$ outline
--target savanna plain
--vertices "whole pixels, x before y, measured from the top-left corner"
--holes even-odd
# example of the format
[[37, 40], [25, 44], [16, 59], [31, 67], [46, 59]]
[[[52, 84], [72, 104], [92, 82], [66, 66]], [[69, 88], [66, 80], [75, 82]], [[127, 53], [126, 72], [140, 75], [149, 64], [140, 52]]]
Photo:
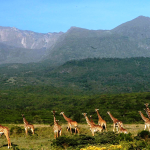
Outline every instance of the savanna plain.
[[[150, 135], [148, 131], [143, 131], [144, 127], [144, 124], [124, 124], [124, 126], [127, 130], [129, 134], [125, 134], [121, 133], [120, 134], [112, 132], [112, 124], [107, 124], [108, 132], [98, 133], [96, 133], [94, 137], [92, 135], [88, 125], [86, 124], [79, 124], [80, 134], [75, 135], [75, 133], [71, 133], [67, 131], [66, 132], [67, 124], [61, 124], [62, 128], [62, 136], [56, 139], [54, 139], [53, 125], [37, 124], [33, 125], [35, 126], [35, 133], [33, 136], [29, 129], [28, 134], [26, 137], [24, 130], [24, 125], [22, 124], [6, 124], [3, 126], [8, 126], [10, 130], [10, 137], [12, 145], [11, 149], [16, 150], [64, 150], [62, 149], [71, 150], [102, 150], [106, 149], [107, 150], [116, 149], [120, 150], [135, 149], [141, 149], [145, 150], [150, 148], [149, 145], [149, 139]], [[0, 149], [4, 150], [7, 149], [7, 141], [4, 135], [0, 138]]]

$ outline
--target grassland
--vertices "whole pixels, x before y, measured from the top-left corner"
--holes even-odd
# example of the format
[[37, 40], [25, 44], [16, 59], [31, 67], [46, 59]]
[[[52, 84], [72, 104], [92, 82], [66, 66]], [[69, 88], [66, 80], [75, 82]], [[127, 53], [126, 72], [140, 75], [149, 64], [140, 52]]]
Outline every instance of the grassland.
[[[82, 145], [79, 146], [81, 147], [75, 146], [69, 146], [67, 143], [67, 141], [63, 143], [62, 141], [62, 146], [56, 146], [52, 145], [56, 140], [54, 139], [53, 126], [42, 124], [35, 124], [35, 135], [32, 135], [29, 130], [29, 135], [27, 136], [25, 135], [24, 128], [23, 124], [6, 124], [3, 126], [7, 126], [10, 130], [10, 137], [12, 145], [12, 149], [15, 150], [57, 150], [64, 149], [68, 150], [77, 149], [81, 149]], [[71, 133], [66, 131], [67, 124], [62, 124], [62, 137], [70, 138], [75, 139], [81, 136], [85, 135], [85, 136], [93, 138], [91, 133], [87, 124], [79, 124], [80, 132], [80, 134], [78, 135], [71, 134]], [[138, 136], [136, 135], [143, 130], [144, 126], [144, 124], [125, 124], [124, 126], [132, 135], [132, 137]], [[2, 137], [0, 139], [0, 149], [3, 150], [8, 149], [7, 146], [7, 141], [4, 135], [2, 135]], [[99, 143], [91, 144], [87, 142], [88, 143], [84, 143], [83, 147], [87, 147], [90, 145], [94, 145], [100, 147], [107, 147], [113, 144], [107, 143], [103, 144]], [[125, 141], [121, 141], [118, 143], [122, 145], [122, 148], [120, 149], [128, 149], [129, 145], [129, 142]], [[108, 132], [110, 132], [111, 134], [112, 128], [112, 124], [108, 124]], [[96, 133], [95, 138], [98, 138], [99, 136], [103, 136], [103, 135]], [[134, 142], [133, 140], [131, 143]]]

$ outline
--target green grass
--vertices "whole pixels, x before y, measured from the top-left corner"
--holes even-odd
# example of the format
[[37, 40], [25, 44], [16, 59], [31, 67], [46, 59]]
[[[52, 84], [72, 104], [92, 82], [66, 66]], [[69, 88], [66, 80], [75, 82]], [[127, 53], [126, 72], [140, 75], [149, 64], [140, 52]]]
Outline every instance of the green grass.
[[[47, 125], [35, 125], [35, 135], [33, 135], [29, 130], [29, 133], [27, 137], [25, 134], [23, 125], [7, 124], [3, 125], [6, 126], [10, 129], [10, 137], [12, 145], [12, 149], [15, 150], [59, 150], [63, 149], [70, 150], [76, 149], [77, 150], [88, 147], [88, 146], [93, 145], [99, 147], [108, 147], [111, 145], [119, 144], [123, 146], [122, 147], [126, 148], [133, 147], [140, 147], [140, 145], [143, 147], [148, 147], [149, 140], [148, 140], [147, 136], [143, 136], [143, 134], [148, 134], [147, 133], [142, 133], [144, 127], [144, 124], [125, 124], [124, 127], [131, 133], [128, 135], [117, 135], [112, 132], [112, 124], [108, 124], [108, 133], [96, 133], [94, 138], [92, 135], [87, 124], [79, 124], [80, 134], [75, 135], [70, 133], [66, 131], [67, 124], [62, 124], [62, 136], [60, 137], [56, 140], [54, 139], [53, 126]], [[0, 138], [0, 149], [3, 150], [8, 149], [7, 146], [7, 141], [4, 135]], [[138, 134], [141, 132], [142, 134]], [[140, 138], [142, 137], [143, 139]], [[110, 139], [112, 138], [113, 140]], [[117, 139], [119, 138], [120, 140]]]

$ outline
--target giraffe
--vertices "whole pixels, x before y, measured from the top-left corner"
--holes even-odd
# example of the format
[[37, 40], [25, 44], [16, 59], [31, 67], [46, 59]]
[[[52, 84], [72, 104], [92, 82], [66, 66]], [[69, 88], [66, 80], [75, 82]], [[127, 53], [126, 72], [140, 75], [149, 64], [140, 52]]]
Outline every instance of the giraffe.
[[88, 113], [82, 113], [84, 116], [88, 125], [90, 126], [90, 129], [92, 133], [92, 136], [94, 136], [94, 133], [99, 131], [100, 133], [102, 131], [102, 127], [100, 125], [96, 125], [91, 122], [90, 121], [87, 116], [86, 114]]
[[61, 111], [60, 115], [63, 115], [64, 119], [68, 122], [67, 132], [68, 131], [70, 127], [70, 132], [72, 133], [72, 128], [71, 127], [74, 126], [75, 128], [75, 134], [78, 132], [79, 135], [79, 130], [77, 122], [72, 120], [73, 119], [71, 119], [67, 117], [66, 116], [63, 111], [62, 113]]
[[99, 120], [98, 119], [98, 124], [102, 126], [104, 131], [105, 129], [107, 132], [106, 122], [107, 121], [103, 120], [98, 111], [100, 109], [95, 109], [95, 110], [97, 113]]
[[53, 110], [52, 112], [54, 117], [54, 128], [53, 126], [54, 133], [54, 137], [55, 139], [60, 136], [61, 136], [62, 130], [61, 126], [58, 124], [58, 121], [60, 120], [56, 120], [55, 116], [55, 112], [57, 112]]
[[147, 126], [148, 129], [150, 133], [150, 119], [145, 117], [141, 111], [139, 111], [139, 115], [140, 114], [142, 119], [143, 119], [145, 123], [145, 127], [144, 129], [145, 131]]
[[119, 128], [119, 133], [122, 133], [127, 134], [127, 130], [121, 126], [121, 125], [120, 121], [118, 124]]
[[90, 115], [91, 122], [90, 120], [90, 122], [95, 125], [96, 125], [92, 119], [92, 115]]
[[28, 129], [32, 129], [31, 130], [34, 136], [34, 126], [33, 125], [28, 123], [24, 116], [24, 114], [22, 114], [24, 125], [25, 131], [27, 136], [28, 134]]
[[115, 132], [115, 128], [118, 132], [118, 123], [120, 123], [120, 124], [123, 128], [123, 124], [122, 121], [120, 121], [112, 116], [110, 112], [109, 111], [107, 112], [111, 119], [112, 119], [113, 123], [113, 132]]
[[3, 133], [5, 135], [8, 142], [8, 149], [11, 148], [11, 144], [9, 134], [9, 129], [7, 127], [0, 125], [0, 132], [1, 136]]
[[149, 119], [150, 117], [150, 110], [148, 106], [150, 104], [148, 103], [143, 104], [146, 106], [146, 110], [144, 109], [146, 112], [148, 116]]

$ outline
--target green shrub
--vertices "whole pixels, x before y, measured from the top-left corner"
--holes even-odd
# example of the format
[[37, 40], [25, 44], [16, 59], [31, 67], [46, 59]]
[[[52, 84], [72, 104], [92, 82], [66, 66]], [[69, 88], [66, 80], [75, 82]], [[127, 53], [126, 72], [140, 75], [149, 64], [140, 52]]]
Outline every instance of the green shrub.
[[93, 145], [94, 144], [109, 144], [107, 143], [112, 144], [117, 144], [119, 143], [119, 139], [117, 139], [117, 134], [116, 134], [113, 132], [106, 132], [104, 133], [96, 134], [94, 137], [85, 135], [75, 135], [70, 137], [62, 136], [58, 138], [57, 139], [52, 141], [52, 146], [58, 146], [63, 148], [64, 147], [71, 147], [69, 146], [75, 147], [79, 147], [89, 144]]
[[119, 135], [118, 133], [117, 139], [120, 141], [129, 141], [127, 142], [132, 141], [133, 141], [133, 138], [131, 133], [126, 134], [122, 133], [120, 133]]
[[95, 136], [95, 142], [101, 144], [107, 144], [105, 143], [114, 144], [118, 144], [119, 142], [119, 140], [117, 138], [117, 134], [114, 134], [116, 133], [109, 131], [111, 132], [104, 132], [97, 135], [99, 136]]
[[16, 134], [14, 135], [18, 134], [16, 135], [21, 134], [22, 134], [24, 130], [20, 127], [16, 126], [12, 126], [14, 127], [11, 127], [10, 131], [10, 135]]
[[128, 149], [131, 150], [142, 150], [142, 149], [147, 147], [149, 145], [144, 141], [139, 141], [137, 142], [138, 141], [130, 143], [128, 144], [130, 145]]
[[145, 139], [145, 140], [149, 138], [150, 138], [150, 132], [148, 131], [143, 131], [139, 132], [135, 138], [135, 139], [140, 140], [141, 139]]

